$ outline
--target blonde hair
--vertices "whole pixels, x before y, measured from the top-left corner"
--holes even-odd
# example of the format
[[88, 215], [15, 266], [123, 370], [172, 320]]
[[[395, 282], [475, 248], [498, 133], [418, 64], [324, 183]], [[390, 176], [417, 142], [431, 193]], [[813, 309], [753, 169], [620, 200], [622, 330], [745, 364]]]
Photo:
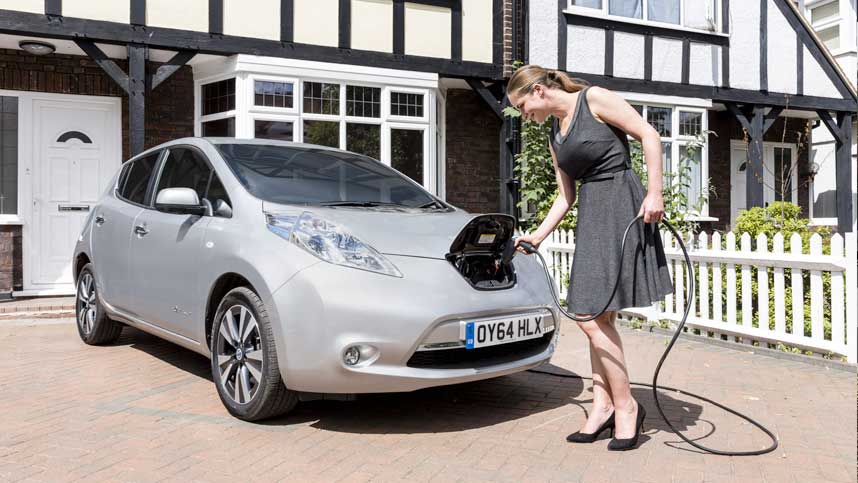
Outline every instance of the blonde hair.
[[510, 79], [506, 90], [507, 94], [525, 95], [530, 92], [535, 84], [540, 84], [550, 89], [555, 88], [563, 90], [567, 92], [576, 92], [582, 90], [590, 84], [587, 81], [575, 78], [571, 78], [561, 71], [543, 68], [542, 66], [532, 65], [525, 65], [517, 69]]

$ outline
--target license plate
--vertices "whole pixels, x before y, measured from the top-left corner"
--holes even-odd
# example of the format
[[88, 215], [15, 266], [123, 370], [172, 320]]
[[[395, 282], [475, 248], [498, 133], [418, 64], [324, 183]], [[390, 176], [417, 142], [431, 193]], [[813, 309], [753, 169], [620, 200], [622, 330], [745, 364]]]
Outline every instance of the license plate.
[[521, 316], [470, 322], [465, 322], [465, 343], [466, 349], [473, 349], [540, 337], [548, 331], [544, 325], [542, 315], [531, 314]]

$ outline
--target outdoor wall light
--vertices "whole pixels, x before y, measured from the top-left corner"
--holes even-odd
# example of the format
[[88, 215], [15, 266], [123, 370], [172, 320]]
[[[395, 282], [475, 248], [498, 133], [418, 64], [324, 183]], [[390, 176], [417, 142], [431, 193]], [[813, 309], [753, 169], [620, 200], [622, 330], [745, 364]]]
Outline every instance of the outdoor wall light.
[[56, 50], [54, 45], [46, 42], [31, 40], [23, 40], [19, 42], [19, 47], [23, 50], [31, 54], [39, 56], [48, 55], [52, 53]]

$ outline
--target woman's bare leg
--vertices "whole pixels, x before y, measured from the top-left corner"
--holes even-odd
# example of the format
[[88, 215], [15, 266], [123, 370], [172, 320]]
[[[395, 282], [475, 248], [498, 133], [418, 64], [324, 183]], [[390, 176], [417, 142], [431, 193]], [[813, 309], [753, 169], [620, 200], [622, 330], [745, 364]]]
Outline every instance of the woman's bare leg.
[[597, 356], [597, 350], [591, 341], [589, 347], [593, 385], [593, 406], [586, 423], [580, 431], [584, 433], [593, 433], [608, 419], [613, 412], [613, 403], [611, 397], [611, 391], [605, 375], [605, 370], [600, 360]]
[[[593, 321], [578, 323], [590, 340], [591, 360], [595, 357], [598, 361], [602, 379], [606, 382], [615, 413], [616, 426], [615, 437], [620, 438], [630, 438], [634, 436], [637, 411], [637, 404], [631, 394], [629, 381], [621, 339], [614, 325], [616, 317], [616, 312], [606, 312]], [[595, 363], [594, 366], [594, 386], [596, 380]], [[596, 389], [594, 388], [594, 404]]]

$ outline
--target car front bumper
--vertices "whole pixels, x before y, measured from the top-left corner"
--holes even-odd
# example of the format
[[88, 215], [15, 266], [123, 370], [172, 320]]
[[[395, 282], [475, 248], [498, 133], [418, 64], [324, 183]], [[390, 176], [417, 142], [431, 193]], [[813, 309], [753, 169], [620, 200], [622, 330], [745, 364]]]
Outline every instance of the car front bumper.
[[[445, 260], [387, 255], [404, 276], [400, 278], [320, 262], [300, 272], [272, 294], [272, 323], [279, 324], [278, 361], [286, 386], [293, 390], [322, 393], [359, 393], [411, 391], [427, 387], [467, 382], [510, 374], [538, 366], [549, 360], [555, 348], [558, 315], [541, 267], [534, 259], [516, 259], [517, 283], [513, 288], [495, 291], [477, 291]], [[541, 313], [547, 333], [541, 339], [491, 346], [491, 357], [474, 357], [476, 349], [467, 351], [462, 347], [438, 348], [462, 344], [462, 321]], [[362, 347], [361, 363], [348, 367], [343, 361], [344, 352], [351, 346]], [[433, 357], [443, 351], [444, 357]]]

